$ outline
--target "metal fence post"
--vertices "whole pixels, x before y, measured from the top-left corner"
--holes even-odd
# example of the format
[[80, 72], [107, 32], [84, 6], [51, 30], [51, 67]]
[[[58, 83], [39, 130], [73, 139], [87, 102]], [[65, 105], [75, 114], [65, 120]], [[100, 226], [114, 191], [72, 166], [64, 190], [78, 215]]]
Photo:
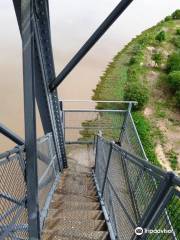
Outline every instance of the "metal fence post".
[[108, 159], [105, 172], [103, 183], [101, 193], [102, 191], [101, 196], [103, 197], [105, 185], [107, 178], [108, 171], [111, 158], [113, 148], [113, 144], [111, 141], [110, 148], [108, 156]]
[[[174, 173], [172, 172], [168, 172], [166, 175], [165, 179], [163, 179], [152, 200], [150, 204], [149, 203], [149, 207], [143, 216], [140, 224], [138, 225], [144, 229], [147, 228], [153, 217], [156, 215], [159, 208], [162, 202], [165, 201], [166, 197], [167, 193], [168, 195], [169, 190], [173, 184]], [[144, 234], [140, 236], [138, 236], [134, 235], [133, 240], [140, 240], [144, 239]]]
[[132, 103], [130, 102], [128, 106], [127, 112], [126, 112], [123, 123], [121, 129], [120, 135], [119, 138], [119, 143], [121, 146], [121, 144], [123, 140], [124, 134], [126, 127], [127, 120], [132, 109]]
[[97, 161], [98, 153], [98, 146], [99, 136], [97, 135], [95, 143], [96, 145], [95, 159], [95, 163], [94, 172], [96, 172]]
[[28, 224], [29, 239], [40, 239], [40, 219], [39, 215], [38, 192], [37, 154], [36, 137], [36, 124], [35, 101], [35, 86], [34, 59], [35, 55], [34, 50], [34, 42], [35, 44], [33, 23], [34, 19], [33, 16], [33, 12], [34, 0], [23, 0], [21, 3], [21, 16], [22, 38], [23, 60], [23, 74], [24, 96], [24, 107], [25, 129], [25, 140], [26, 162], [26, 169], [27, 195]]

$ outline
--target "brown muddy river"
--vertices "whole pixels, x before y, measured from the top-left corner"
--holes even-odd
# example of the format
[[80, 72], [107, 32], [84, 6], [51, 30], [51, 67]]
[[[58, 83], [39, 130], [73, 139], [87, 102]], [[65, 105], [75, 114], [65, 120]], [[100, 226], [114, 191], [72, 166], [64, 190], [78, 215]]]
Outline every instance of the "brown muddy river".
[[[90, 99], [92, 95], [92, 91], [95, 87], [107, 65], [115, 54], [127, 43], [134, 37], [142, 31], [155, 24], [166, 16], [172, 13], [175, 9], [180, 8], [180, 4], [179, 0], [165, 0], [160, 0], [156, 1], [150, 0], [135, 0], [130, 7], [87, 55], [70, 75], [66, 79], [59, 89], [59, 96], [63, 99]], [[50, 0], [51, 16], [52, 36], [53, 48], [55, 60], [56, 73], [58, 74], [63, 67], [92, 33], [115, 6], [120, 1], [116, 0], [85, 0], [87, 1], [79, 0], [74, 1], [70, 0]], [[24, 128], [23, 121], [22, 75], [21, 60], [21, 47], [20, 38], [11, 0], [0, 0], [0, 20], [1, 24], [0, 41], [0, 122], [4, 123], [10, 128], [23, 137]], [[0, 134], [0, 152], [14, 146]], [[42, 135], [40, 120], [37, 122], [38, 136]]]

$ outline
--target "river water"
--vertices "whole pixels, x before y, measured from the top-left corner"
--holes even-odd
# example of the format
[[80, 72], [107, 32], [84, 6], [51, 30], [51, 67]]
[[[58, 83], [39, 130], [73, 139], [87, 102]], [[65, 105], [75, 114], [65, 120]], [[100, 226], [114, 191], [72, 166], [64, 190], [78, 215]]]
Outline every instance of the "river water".
[[[90, 99], [92, 95], [92, 91], [95, 87], [107, 65], [115, 54], [136, 35], [155, 24], [166, 16], [172, 13], [175, 9], [180, 8], [180, 4], [179, 0], [160, 0], [156, 1], [148, 0], [135, 0], [127, 10], [96, 45], [73, 71], [62, 84], [58, 90], [59, 96], [63, 99]], [[53, 49], [55, 62], [56, 71], [57, 75], [60, 71], [90, 35], [117, 4], [119, 0], [78, 0], [74, 1], [70, 0], [50, 0], [50, 5], [51, 21]], [[21, 47], [20, 38], [11, 0], [2, 0], [0, 3], [0, 20], [1, 24], [0, 43], [0, 77], [0, 122], [5, 124], [21, 136], [24, 137], [22, 83], [21, 52]], [[4, 137], [0, 135], [0, 153], [15, 144], [8, 142]], [[42, 136], [41, 122], [37, 121], [38, 136]]]

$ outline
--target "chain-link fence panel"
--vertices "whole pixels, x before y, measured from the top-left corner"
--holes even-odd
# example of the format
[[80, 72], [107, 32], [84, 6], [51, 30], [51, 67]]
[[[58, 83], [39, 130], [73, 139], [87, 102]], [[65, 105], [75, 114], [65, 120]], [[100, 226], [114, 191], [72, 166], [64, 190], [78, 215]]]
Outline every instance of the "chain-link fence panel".
[[0, 239], [28, 239], [28, 221], [26, 205], [27, 191], [26, 183], [25, 178], [25, 170], [26, 162], [24, 153], [23, 148], [16, 148], [11, 151], [0, 155]]
[[134, 121], [130, 112], [126, 115], [126, 116], [123, 129], [121, 133], [121, 146], [128, 151], [128, 152], [133, 154], [141, 158], [146, 159], [147, 159], [144, 149], [138, 134], [136, 127], [134, 123]]
[[[55, 182], [57, 177], [59, 174], [59, 167], [57, 157], [55, 150], [53, 138], [51, 133], [49, 133], [39, 139], [38, 139], [37, 143], [38, 167], [38, 185], [39, 193], [38, 191], [39, 199], [39, 206], [40, 210], [41, 222], [43, 221], [44, 214], [42, 213], [45, 208], [46, 210], [47, 206], [46, 206], [49, 202], [49, 200], [53, 196], [49, 196], [52, 195], [51, 190]], [[47, 202], [48, 199], [48, 203]]]
[[111, 140], [118, 141], [123, 121], [125, 114], [125, 110], [119, 111], [121, 110], [65, 110], [64, 113], [64, 131], [66, 143], [93, 143], [94, 139], [94, 136], [98, 134], [100, 130], [104, 136], [109, 140]]
[[[117, 239], [128, 239], [126, 240], [136, 239], [135, 228], [142, 226], [147, 238], [151, 240], [160, 239], [164, 240], [179, 239], [180, 233], [179, 222], [180, 224], [180, 194], [179, 190], [180, 184], [180, 180], [172, 174], [167, 173], [149, 163], [149, 162], [130, 153], [121, 147], [113, 143], [106, 140], [102, 137], [98, 135], [96, 143], [96, 160], [95, 173], [96, 181], [100, 190], [100, 195], [104, 203], [111, 224]], [[146, 227], [150, 227], [151, 232], [146, 233]], [[177, 178], [176, 182], [172, 182], [171, 175], [173, 179]], [[153, 229], [160, 231], [158, 232], [153, 232]], [[171, 196], [168, 191], [168, 190], [171, 191]]]

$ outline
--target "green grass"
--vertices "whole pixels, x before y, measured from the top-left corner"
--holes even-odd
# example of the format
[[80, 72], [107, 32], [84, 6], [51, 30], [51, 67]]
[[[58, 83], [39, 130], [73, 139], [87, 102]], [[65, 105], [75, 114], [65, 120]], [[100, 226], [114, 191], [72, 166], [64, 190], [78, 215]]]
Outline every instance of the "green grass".
[[148, 158], [150, 162], [159, 167], [161, 167], [161, 166], [159, 162], [155, 153], [155, 137], [156, 135], [154, 131], [150, 121], [144, 117], [142, 113], [140, 112], [134, 112], [132, 115], [139, 135], [145, 151]]
[[171, 166], [171, 167], [173, 170], [177, 170], [178, 161], [177, 157], [177, 153], [172, 149], [168, 152], [169, 159]]

